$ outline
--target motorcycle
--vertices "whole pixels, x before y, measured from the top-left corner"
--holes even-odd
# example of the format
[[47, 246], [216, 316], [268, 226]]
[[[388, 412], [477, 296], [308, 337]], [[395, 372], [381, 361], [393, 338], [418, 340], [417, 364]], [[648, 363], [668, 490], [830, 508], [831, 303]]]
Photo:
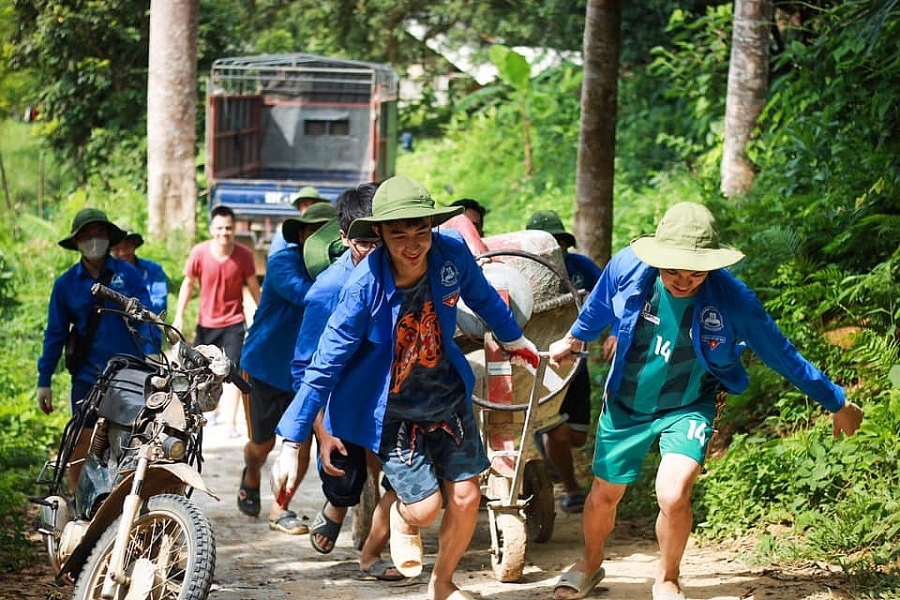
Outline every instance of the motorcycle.
[[[40, 506], [38, 530], [43, 536], [58, 584], [75, 583], [73, 599], [162, 600], [200, 600], [208, 597], [216, 562], [215, 540], [210, 523], [190, 497], [197, 489], [218, 500], [201, 478], [203, 413], [216, 409], [224, 382], [230, 381], [245, 391], [250, 389], [218, 346], [190, 346], [182, 334], [132, 298], [128, 298], [98, 283], [93, 286], [92, 294], [121, 306], [122, 310], [101, 308], [122, 315], [136, 336], [135, 324], [148, 323], [160, 329], [173, 347], [171, 359], [162, 352], [162, 336], [156, 335], [159, 352], [156, 356], [117, 355], [110, 359], [85, 400], [79, 403], [64, 430], [58, 456], [44, 465], [36, 483], [49, 486], [49, 495], [30, 499]], [[98, 416], [74, 492], [67, 483], [71, 456], [88, 416]]]

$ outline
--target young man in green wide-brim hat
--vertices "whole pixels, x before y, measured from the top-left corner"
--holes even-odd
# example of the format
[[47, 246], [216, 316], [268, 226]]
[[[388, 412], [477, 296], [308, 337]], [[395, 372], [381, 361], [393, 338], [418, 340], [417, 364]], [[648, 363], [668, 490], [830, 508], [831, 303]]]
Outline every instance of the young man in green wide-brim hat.
[[401, 175], [382, 182], [373, 199], [372, 216], [354, 220], [347, 235], [351, 238], [380, 238], [383, 244], [361, 261], [348, 279], [293, 399], [276, 430], [286, 440], [272, 471], [274, 493], [296, 489], [296, 481], [291, 474], [297, 443], [307, 439], [320, 410], [324, 409], [323, 425], [330, 435], [374, 451], [399, 499], [390, 509], [390, 544], [393, 563], [403, 576], [414, 577], [422, 571], [422, 546], [419, 529], [435, 522], [442, 509], [441, 483], [448, 499], [439, 536], [439, 550], [427, 591], [432, 600], [472, 598], [453, 583], [453, 574], [474, 532], [480, 500], [479, 476], [489, 465], [479, 434], [471, 402], [475, 376], [453, 338], [458, 300], [463, 299], [488, 325], [516, 360], [538, 364], [537, 348], [524, 337], [509, 308], [487, 281], [464, 242], [443, 234], [433, 229], [462, 211], [462, 207], [439, 208], [423, 185]]
[[556, 600], [585, 597], [603, 577], [604, 543], [613, 528], [617, 506], [628, 485], [641, 475], [641, 466], [651, 445], [658, 440], [661, 457], [656, 479], [656, 495], [660, 510], [655, 527], [661, 556], [651, 593], [652, 600], [685, 600], [679, 580], [680, 565], [692, 526], [691, 491], [702, 468], [718, 416], [728, 393], [743, 393], [750, 383], [740, 355], [749, 346], [760, 359], [833, 414], [834, 435], [855, 433], [864, 415], [858, 406], [846, 399], [844, 390], [806, 360], [780, 331], [753, 291], [726, 269], [744, 258], [740, 251], [721, 244], [713, 214], [701, 204], [684, 201], [669, 208], [658, 225], [655, 235], [638, 238], [611, 259], [566, 336], [550, 345], [551, 365], [570, 360], [609, 326], [618, 322], [616, 346], [603, 397], [604, 402], [598, 426], [593, 464], [594, 481], [584, 507], [583, 522], [585, 548], [580, 560], [557, 580], [553, 595]]

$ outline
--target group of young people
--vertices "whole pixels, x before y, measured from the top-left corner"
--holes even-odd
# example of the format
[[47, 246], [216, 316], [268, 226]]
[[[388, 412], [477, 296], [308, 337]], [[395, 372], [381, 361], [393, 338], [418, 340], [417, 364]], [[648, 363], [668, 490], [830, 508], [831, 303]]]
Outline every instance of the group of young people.
[[[480, 477], [489, 466], [471, 402], [475, 376], [454, 339], [457, 305], [461, 299], [488, 325], [515, 363], [537, 365], [538, 349], [526, 338], [510, 310], [485, 277], [467, 242], [440, 226], [469, 209], [482, 223], [486, 212], [473, 205], [438, 206], [423, 185], [402, 175], [377, 184], [365, 184], [342, 194], [334, 206], [319, 202], [282, 226], [286, 247], [270, 255], [258, 308], [246, 340], [225, 320], [200, 326], [223, 329], [218, 345], [240, 336], [243, 346], [242, 363], [253, 384], [248, 407], [250, 433], [238, 495], [238, 507], [244, 514], [259, 515], [263, 466], [279, 435], [283, 440], [271, 469], [270, 482], [275, 500], [268, 514], [271, 529], [294, 534], [308, 531], [288, 505], [308, 467], [313, 434], [317, 440], [319, 472], [327, 500], [308, 533], [317, 551], [331, 552], [348, 508], [358, 503], [368, 468], [380, 468], [384, 490], [360, 559], [360, 569], [383, 580], [418, 576], [424, 563], [420, 530], [441, 519], [438, 551], [428, 581], [430, 600], [466, 600], [474, 597], [454, 583], [455, 570], [474, 533], [481, 496]], [[594, 446], [593, 480], [586, 498], [571, 473], [570, 447], [584, 442], [590, 422], [588, 371], [573, 378], [573, 398], [564, 400], [565, 424], [538, 439], [567, 488], [562, 508], [583, 510], [584, 551], [578, 562], [557, 578], [553, 598], [585, 598], [604, 576], [604, 544], [614, 525], [616, 508], [628, 484], [636, 480], [652, 443], [658, 440], [661, 457], [656, 479], [660, 562], [648, 595], [655, 600], [684, 600], [678, 573], [692, 525], [690, 494], [704, 462], [719, 410], [728, 393], [743, 393], [749, 382], [740, 355], [749, 346], [760, 359], [832, 413], [835, 435], [855, 433], [864, 414], [827, 375], [808, 362], [779, 330], [754, 293], [727, 270], [744, 255], [720, 242], [714, 216], [701, 204], [685, 201], [669, 208], [653, 234], [636, 239], [601, 270], [583, 256], [566, 251], [576, 243], [553, 211], [539, 211], [527, 227], [551, 232], [562, 246], [570, 277], [590, 292], [566, 335], [549, 346], [551, 367], [575, 359], [587, 344], [612, 331], [604, 353], [611, 362]], [[62, 328], [55, 285], [39, 378], [39, 403], [59, 355], [47, 350], [59, 341]], [[105, 233], [109, 242], [121, 235], [104, 217], [93, 230], [76, 221], [66, 247], [93, 249], [87, 240]], [[103, 260], [123, 273], [118, 290], [140, 297], [139, 278], [107, 257]], [[101, 275], [84, 251], [75, 271], [86, 282]], [[214, 248], [197, 263], [223, 260]], [[587, 416], [579, 413], [578, 399], [588, 404]], [[380, 556], [389, 543], [391, 562]], [[180, 294], [176, 321], [184, 313]]]

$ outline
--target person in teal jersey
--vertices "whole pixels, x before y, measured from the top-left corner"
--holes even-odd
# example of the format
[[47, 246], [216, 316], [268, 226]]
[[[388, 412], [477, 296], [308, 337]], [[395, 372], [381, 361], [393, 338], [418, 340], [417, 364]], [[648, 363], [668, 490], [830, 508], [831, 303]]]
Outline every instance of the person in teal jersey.
[[743, 259], [742, 252], [720, 244], [715, 219], [708, 209], [698, 203], [682, 202], [667, 210], [654, 235], [637, 239], [611, 259], [567, 334], [549, 346], [550, 361], [554, 366], [570, 360], [611, 325], [618, 323], [616, 349], [604, 389], [604, 403], [599, 421], [593, 463], [594, 480], [585, 505], [583, 521], [585, 548], [580, 559], [556, 581], [553, 598], [584, 598], [603, 577], [604, 543], [614, 527], [616, 508], [628, 485], [637, 479], [650, 445], [658, 439], [661, 457], [656, 479], [656, 493], [660, 511], [655, 525], [661, 556], [651, 594], [654, 600], [685, 600], [679, 581], [680, 565], [692, 526], [691, 491], [702, 467], [718, 413], [728, 393], [740, 394], [748, 388], [749, 377], [739, 357], [747, 346], [765, 363], [833, 414], [834, 435], [855, 433], [863, 419], [862, 409], [845, 398], [845, 391], [803, 357], [778, 328], [753, 291], [725, 268]]

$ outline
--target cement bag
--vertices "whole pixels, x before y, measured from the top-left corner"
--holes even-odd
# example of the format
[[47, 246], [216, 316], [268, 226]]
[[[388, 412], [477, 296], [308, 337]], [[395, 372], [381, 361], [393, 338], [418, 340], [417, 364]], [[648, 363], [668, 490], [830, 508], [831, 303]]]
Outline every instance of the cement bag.
[[[524, 329], [525, 325], [531, 318], [534, 306], [534, 299], [533, 292], [528, 280], [515, 269], [505, 264], [497, 262], [484, 264], [483, 271], [489, 283], [498, 291], [505, 290], [508, 294], [510, 307], [519, 326]], [[458, 303], [457, 326], [461, 333], [469, 338], [482, 339], [484, 334], [485, 325], [477, 315], [461, 299]]]

